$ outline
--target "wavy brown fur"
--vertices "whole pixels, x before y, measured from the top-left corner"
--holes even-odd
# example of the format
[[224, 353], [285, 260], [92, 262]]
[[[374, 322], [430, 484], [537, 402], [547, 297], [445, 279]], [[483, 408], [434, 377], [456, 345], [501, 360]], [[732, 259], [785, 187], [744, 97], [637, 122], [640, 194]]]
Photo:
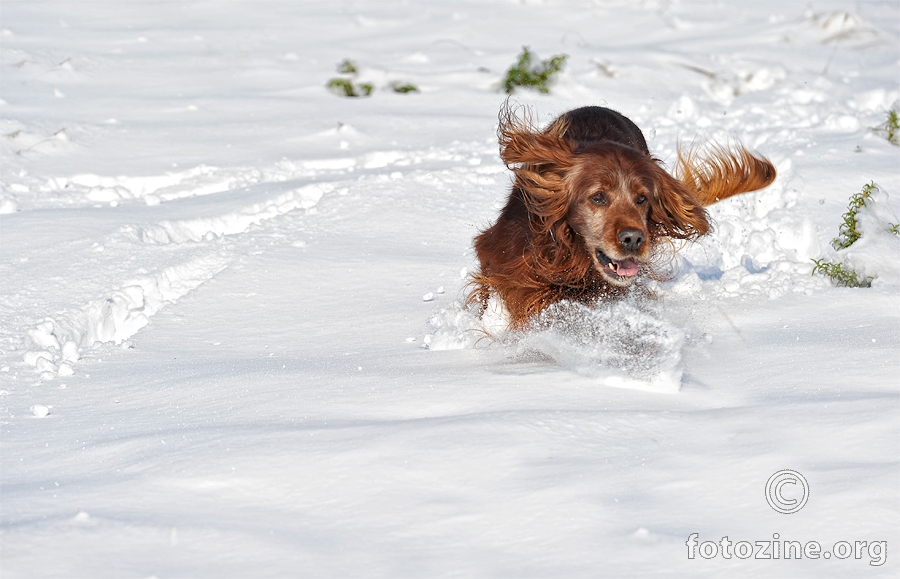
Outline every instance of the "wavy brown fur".
[[[627, 118], [609, 109], [586, 107], [563, 114], [542, 132], [536, 128], [527, 110], [521, 118], [506, 106], [501, 112], [498, 133], [501, 157], [516, 177], [507, 203], [496, 223], [474, 239], [481, 268], [472, 278], [468, 301], [480, 303], [483, 311], [492, 292], [500, 295], [511, 317], [511, 327], [520, 328], [550, 304], [566, 299], [584, 302], [622, 295], [631, 279], [611, 274], [598, 264], [591, 253], [598, 250], [615, 257], [616, 268], [638, 263], [643, 276], [658, 277], [656, 262], [672, 239], [693, 240], [711, 231], [704, 206], [736, 194], [765, 187], [776, 177], [773, 164], [741, 147], [713, 149], [710, 157], [702, 158], [690, 151], [679, 154], [678, 179], [668, 174], [650, 154], [640, 130]], [[646, 236], [646, 243], [624, 250], [615, 240], [624, 224]], [[612, 201], [601, 211], [589, 202], [600, 183], [618, 183], [615, 194], [607, 184]], [[586, 239], [610, 240], [588, 247]], [[580, 216], [595, 220], [576, 227]]]
[[766, 159], [755, 156], [741, 145], [737, 145], [731, 148], [720, 146], [711, 147], [710, 156], [703, 158], [693, 149], [683, 150], [679, 147], [676, 174], [679, 180], [690, 188], [696, 199], [706, 206], [740, 193], [749, 192], [764, 188], [773, 182], [776, 176], [775, 167]]

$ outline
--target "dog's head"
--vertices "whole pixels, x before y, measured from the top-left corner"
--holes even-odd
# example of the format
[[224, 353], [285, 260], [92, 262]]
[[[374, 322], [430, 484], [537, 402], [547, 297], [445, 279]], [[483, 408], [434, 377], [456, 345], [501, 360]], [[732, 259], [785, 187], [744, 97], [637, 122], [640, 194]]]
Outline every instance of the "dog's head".
[[648, 264], [661, 237], [690, 237], [706, 233], [709, 227], [705, 212], [681, 184], [660, 167], [649, 155], [626, 146], [608, 142], [595, 143], [574, 151], [573, 162], [562, 181], [565, 196], [569, 203], [567, 222], [583, 244], [596, 269], [606, 281], [619, 287], [631, 284], [643, 267]]
[[501, 157], [516, 174], [516, 185], [522, 189], [532, 220], [532, 228], [549, 231], [554, 243], [563, 243], [560, 228], [568, 227], [572, 233], [572, 251], [584, 251], [604, 280], [615, 286], [629, 286], [642, 270], [648, 269], [661, 240], [666, 238], [693, 239], [707, 233], [710, 228], [706, 212], [683, 184], [668, 173], [650, 155], [625, 145], [609, 141], [600, 141], [581, 146], [562, 137], [557, 130], [552, 133], [534, 131], [525, 123], [513, 121], [508, 118], [500, 126]]

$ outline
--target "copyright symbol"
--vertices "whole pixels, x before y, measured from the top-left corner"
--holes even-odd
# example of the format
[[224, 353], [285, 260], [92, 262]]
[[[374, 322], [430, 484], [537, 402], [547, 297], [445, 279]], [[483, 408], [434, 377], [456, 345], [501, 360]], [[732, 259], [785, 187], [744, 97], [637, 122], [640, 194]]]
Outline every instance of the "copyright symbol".
[[[766, 500], [771, 507], [778, 512], [784, 514], [791, 514], [796, 512], [803, 508], [808, 499], [809, 493], [809, 487], [807, 481], [799, 472], [788, 469], [784, 469], [773, 474], [768, 480], [766, 484]], [[799, 500], [792, 498], [785, 498], [782, 494], [782, 487], [789, 484], [792, 485], [799, 485], [802, 489], [802, 496]]]

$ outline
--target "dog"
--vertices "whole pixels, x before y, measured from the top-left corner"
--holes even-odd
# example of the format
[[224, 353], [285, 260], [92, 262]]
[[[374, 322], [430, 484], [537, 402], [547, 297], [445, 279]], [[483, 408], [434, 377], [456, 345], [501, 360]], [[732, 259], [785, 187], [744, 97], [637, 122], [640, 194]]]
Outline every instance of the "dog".
[[599, 299], [621, 297], [638, 278], [664, 279], [658, 267], [675, 240], [693, 241], [711, 231], [711, 221], [704, 207], [734, 195], [764, 188], [773, 182], [777, 173], [771, 161], [749, 151], [741, 145], [711, 147], [706, 156], [679, 149], [675, 175], [668, 174], [659, 160], [651, 156], [641, 129], [625, 116], [606, 107], [590, 106], [564, 112], [542, 131], [537, 129], [527, 113], [521, 119], [506, 104], [500, 113], [498, 133], [501, 159], [514, 174], [514, 182], [506, 204], [495, 223], [473, 240], [481, 270], [473, 275], [467, 304], [478, 303], [483, 316], [492, 295], [500, 298], [508, 314], [510, 329], [524, 329], [535, 316], [551, 305], [564, 299], [591, 304]]

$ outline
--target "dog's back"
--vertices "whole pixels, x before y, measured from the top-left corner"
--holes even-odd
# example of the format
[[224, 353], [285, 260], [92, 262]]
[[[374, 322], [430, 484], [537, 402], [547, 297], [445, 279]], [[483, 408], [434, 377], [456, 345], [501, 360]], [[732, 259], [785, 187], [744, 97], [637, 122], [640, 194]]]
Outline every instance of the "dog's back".
[[612, 141], [637, 150], [649, 155], [649, 150], [641, 130], [630, 119], [615, 111], [607, 108], [596, 106], [588, 106], [572, 110], [563, 114], [551, 123], [544, 132], [560, 136], [577, 144], [579, 148], [600, 141]]

